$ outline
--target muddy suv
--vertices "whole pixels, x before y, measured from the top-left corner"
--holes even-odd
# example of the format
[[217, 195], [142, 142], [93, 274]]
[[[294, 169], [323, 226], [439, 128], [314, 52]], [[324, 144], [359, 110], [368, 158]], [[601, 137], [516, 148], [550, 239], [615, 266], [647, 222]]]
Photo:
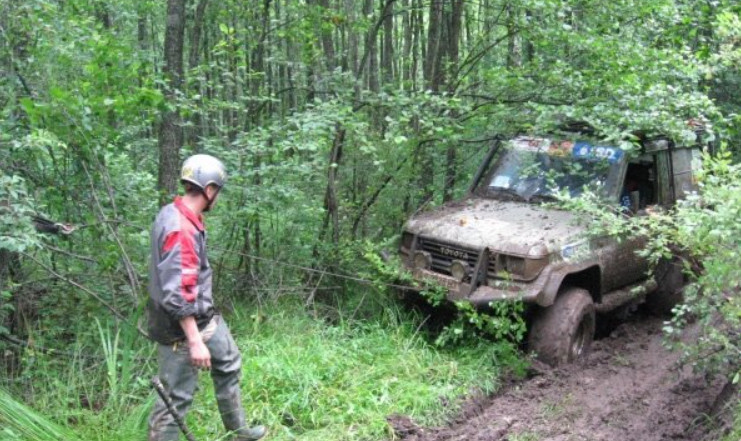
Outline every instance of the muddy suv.
[[542, 203], [553, 201], [556, 191], [578, 195], [588, 189], [604, 197], [626, 215], [644, 215], [653, 208], [668, 207], [688, 193], [696, 190], [695, 172], [700, 165], [700, 146], [681, 147], [663, 139], [643, 141], [638, 154], [576, 135], [556, 138], [522, 136], [493, 145], [476, 174], [466, 197], [433, 210], [414, 215], [406, 224], [399, 249], [404, 263], [418, 280], [433, 281], [447, 289], [447, 298], [452, 301], [468, 301], [484, 309], [492, 302], [520, 300], [527, 304], [528, 346], [542, 360], [551, 364], [570, 362], [587, 353], [594, 336], [597, 314], [644, 301], [671, 307], [683, 283], [682, 271], [678, 265], [666, 264], [649, 277], [647, 261], [634, 253], [645, 244], [645, 238], [588, 237], [577, 213], [557, 209]]

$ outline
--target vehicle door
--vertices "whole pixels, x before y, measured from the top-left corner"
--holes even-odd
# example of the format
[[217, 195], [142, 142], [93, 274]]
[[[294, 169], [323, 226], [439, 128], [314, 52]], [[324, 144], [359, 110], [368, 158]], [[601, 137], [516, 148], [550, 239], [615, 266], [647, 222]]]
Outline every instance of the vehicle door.
[[[666, 192], [662, 184], [661, 171], [667, 168], [660, 165], [662, 161], [664, 152], [653, 152], [629, 159], [625, 168], [618, 198], [620, 209], [625, 215], [634, 216], [643, 216], [656, 206], [664, 204]], [[631, 235], [624, 237], [600, 239], [599, 256], [602, 269], [602, 288], [606, 292], [638, 282], [645, 278], [649, 267], [647, 259], [640, 256], [635, 252], [644, 248], [647, 241], [646, 237]]]

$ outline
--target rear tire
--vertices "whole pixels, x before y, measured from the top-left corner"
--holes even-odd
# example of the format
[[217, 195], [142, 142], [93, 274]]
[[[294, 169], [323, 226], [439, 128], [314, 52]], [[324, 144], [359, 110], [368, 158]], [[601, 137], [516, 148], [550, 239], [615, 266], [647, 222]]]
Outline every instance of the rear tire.
[[676, 258], [669, 261], [662, 261], [657, 267], [655, 271], [655, 278], [658, 286], [655, 292], [648, 294], [646, 298], [646, 304], [652, 314], [660, 316], [670, 315], [674, 306], [684, 301], [683, 290], [684, 286], [688, 283], [687, 276], [685, 275], [681, 259]]
[[586, 356], [590, 351], [595, 332], [596, 316], [593, 301], [588, 291], [580, 288], [568, 288], [557, 297], [555, 303], [549, 307], [540, 309], [535, 315], [531, 324], [528, 343], [531, 351], [536, 353], [538, 359], [550, 365], [556, 365], [564, 363], [570, 363]]

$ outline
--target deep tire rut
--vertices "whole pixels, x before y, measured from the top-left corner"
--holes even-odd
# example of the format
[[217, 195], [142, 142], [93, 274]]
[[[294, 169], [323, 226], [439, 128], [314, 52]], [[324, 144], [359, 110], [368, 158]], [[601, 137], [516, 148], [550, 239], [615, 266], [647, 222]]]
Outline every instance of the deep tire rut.
[[[607, 337], [595, 342], [589, 357], [579, 364], [556, 368], [537, 366], [531, 378], [505, 386], [493, 397], [467, 400], [459, 414], [447, 427], [421, 428], [408, 418], [399, 416], [388, 418], [398, 437], [407, 441], [499, 441], [651, 441], [676, 440], [697, 441], [704, 438], [706, 416], [724, 384], [723, 379], [709, 380], [687, 368], [677, 369], [678, 354], [662, 347], [662, 320], [654, 317], [633, 319], [619, 326]], [[694, 338], [691, 328], [684, 334], [686, 339]]]

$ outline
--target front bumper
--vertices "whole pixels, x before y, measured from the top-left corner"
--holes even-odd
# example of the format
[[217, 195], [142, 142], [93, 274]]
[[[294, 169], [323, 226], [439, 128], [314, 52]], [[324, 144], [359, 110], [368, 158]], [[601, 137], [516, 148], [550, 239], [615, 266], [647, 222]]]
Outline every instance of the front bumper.
[[452, 302], [461, 301], [468, 301], [478, 307], [488, 306], [491, 302], [507, 300], [518, 300], [528, 303], [537, 303], [539, 296], [543, 291], [546, 279], [543, 274], [535, 280], [530, 282], [521, 282], [493, 279], [488, 279], [487, 285], [478, 286], [472, 292], [470, 284], [461, 282], [452, 277], [424, 269], [411, 270], [415, 279], [422, 281], [428, 281], [434, 284], [441, 286], [447, 290], [447, 299]]

